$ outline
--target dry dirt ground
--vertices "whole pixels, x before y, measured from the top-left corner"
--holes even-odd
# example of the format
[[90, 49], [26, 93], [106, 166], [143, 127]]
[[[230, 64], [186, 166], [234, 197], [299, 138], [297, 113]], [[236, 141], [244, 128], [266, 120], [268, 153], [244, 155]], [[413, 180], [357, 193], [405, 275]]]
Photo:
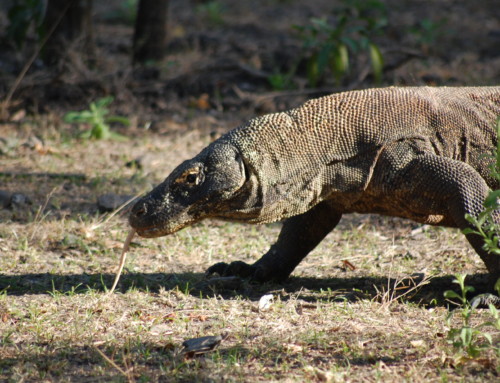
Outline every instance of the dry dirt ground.
[[[124, 215], [100, 212], [97, 201], [101, 195], [137, 196], [164, 178], [180, 161], [194, 155], [215, 138], [250, 117], [290, 107], [325, 92], [374, 86], [371, 75], [351, 76], [339, 85], [325, 79], [318, 90], [309, 88], [304, 73], [298, 69], [289, 88], [280, 91], [270, 87], [269, 75], [289, 70], [288, 63], [301, 52], [302, 42], [291, 25], [307, 25], [311, 17], [332, 15], [333, 1], [292, 1], [210, 2], [222, 6], [217, 13], [184, 1], [171, 1], [171, 53], [163, 62], [143, 68], [131, 68], [129, 57], [132, 28], [118, 1], [96, 6], [95, 37], [99, 60], [89, 68], [76, 52], [69, 52], [64, 68], [46, 68], [38, 61], [15, 92], [0, 125], [0, 381], [25, 382], [163, 381], [168, 382], [277, 381], [360, 382], [499, 381], [499, 332], [493, 326], [477, 327], [493, 319], [489, 309], [474, 310], [469, 325], [480, 330], [472, 344], [485, 347], [476, 355], [452, 346], [448, 339], [451, 330], [463, 328], [462, 310], [443, 298], [444, 291], [458, 288], [452, 281], [455, 273], [469, 273], [467, 283], [483, 290], [486, 270], [459, 231], [425, 226], [394, 218], [358, 215], [348, 216], [299, 266], [285, 284], [254, 285], [245, 281], [206, 280], [204, 270], [215, 262], [238, 260], [251, 262], [264, 253], [277, 236], [281, 224], [251, 226], [215, 221], [204, 222], [159, 240], [135, 238], [118, 288], [113, 295], [107, 295], [128, 229]], [[500, 8], [497, 1], [387, 1], [388, 27], [377, 41], [387, 61], [382, 85], [487, 85], [500, 84]], [[132, 123], [128, 128], [113, 125], [127, 140], [90, 140], [78, 138], [85, 126], [65, 124], [62, 117], [66, 112], [87, 109], [90, 102], [107, 95], [115, 96], [111, 112], [128, 117]], [[30, 51], [15, 51], [3, 35], [0, 42], [0, 98], [5, 98]], [[218, 348], [199, 356], [184, 352], [183, 340], [210, 335], [223, 335]], [[269, 307], [262, 307], [261, 297], [270, 293], [273, 298]], [[0, 16], [1, 26], [8, 24], [5, 13]]]

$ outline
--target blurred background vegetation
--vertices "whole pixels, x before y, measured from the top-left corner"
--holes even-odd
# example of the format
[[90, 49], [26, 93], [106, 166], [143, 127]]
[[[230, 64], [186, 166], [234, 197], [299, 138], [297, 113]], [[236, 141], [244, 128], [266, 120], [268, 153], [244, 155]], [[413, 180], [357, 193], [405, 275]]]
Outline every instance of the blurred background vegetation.
[[161, 120], [162, 116], [178, 114], [184, 119], [197, 112], [215, 114], [230, 111], [243, 113], [242, 118], [294, 106], [308, 98], [343, 90], [392, 85], [477, 85], [499, 84], [500, 78], [500, 12], [497, 1], [352, 0], [320, 1], [276, 0], [247, 3], [224, 0], [136, 0], [97, 2], [90, 0], [5, 0], [0, 11], [0, 84], [1, 118], [5, 123], [22, 115], [81, 111], [100, 98], [113, 97], [112, 111], [120, 115], [139, 116], [131, 125]]

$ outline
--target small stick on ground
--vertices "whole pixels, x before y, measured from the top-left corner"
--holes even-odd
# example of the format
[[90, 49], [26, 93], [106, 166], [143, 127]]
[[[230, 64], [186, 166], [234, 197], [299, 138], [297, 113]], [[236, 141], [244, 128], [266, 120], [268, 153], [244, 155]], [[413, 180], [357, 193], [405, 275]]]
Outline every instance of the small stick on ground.
[[135, 234], [135, 230], [134, 229], [130, 229], [129, 233], [123, 246], [118, 269], [116, 275], [115, 274], [115, 279], [110, 291], [109, 290], [109, 294], [113, 293], [116, 287], [123, 269], [125, 263], [126, 255], [126, 254], [129, 249], [130, 244]]

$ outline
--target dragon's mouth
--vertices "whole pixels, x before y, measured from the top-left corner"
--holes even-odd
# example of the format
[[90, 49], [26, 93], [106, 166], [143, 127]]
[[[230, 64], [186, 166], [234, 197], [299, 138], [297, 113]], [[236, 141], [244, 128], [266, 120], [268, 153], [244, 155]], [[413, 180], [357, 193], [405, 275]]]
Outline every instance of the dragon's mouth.
[[138, 235], [144, 238], [153, 238], [160, 237], [172, 234], [178, 231], [191, 224], [192, 220], [186, 223], [174, 226], [170, 225], [164, 226], [153, 226], [143, 227], [139, 228], [132, 226]]
[[158, 227], [149, 227], [147, 228], [134, 228], [139, 236], [146, 238], [151, 238], [160, 237], [172, 233], [170, 232]]

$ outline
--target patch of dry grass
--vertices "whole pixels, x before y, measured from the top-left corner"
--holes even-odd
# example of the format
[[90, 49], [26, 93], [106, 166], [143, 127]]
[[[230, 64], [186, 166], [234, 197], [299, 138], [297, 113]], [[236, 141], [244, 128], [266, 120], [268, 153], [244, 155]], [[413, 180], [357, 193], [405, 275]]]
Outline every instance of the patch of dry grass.
[[[19, 177], [2, 177], [2, 189], [28, 193], [34, 204], [20, 210], [0, 209], [0, 381], [239, 381], [243, 382], [272, 381], [498, 381], [498, 357], [491, 348], [478, 358], [456, 362], [454, 350], [446, 343], [448, 310], [442, 293], [453, 286], [450, 275], [457, 272], [486, 273], [483, 265], [458, 231], [421, 226], [397, 219], [368, 216], [348, 216], [300, 265], [286, 284], [257, 286], [244, 282], [232, 287], [204, 283], [203, 271], [214, 262], [257, 259], [277, 236], [280, 225], [250, 226], [213, 221], [205, 222], [171, 236], [154, 240], [135, 238], [116, 294], [107, 295], [127, 231], [126, 223], [117, 216], [105, 224], [96, 225], [104, 219], [93, 208], [96, 196], [105, 191], [132, 194], [165, 176], [183, 158], [189, 157], [210, 140], [196, 132], [170, 137], [150, 137], [124, 142], [63, 142], [60, 137], [46, 136], [45, 145], [59, 150], [42, 154], [20, 145], [0, 159], [0, 168], [31, 173], [58, 172], [83, 173], [86, 179]], [[222, 334], [228, 334], [216, 351], [190, 358], [181, 353], [183, 339]], [[147, 153], [147, 169], [142, 172], [124, 167], [124, 162]], [[433, 278], [408, 292], [408, 277], [416, 273]], [[269, 310], [259, 311], [259, 298], [266, 293], [275, 296]], [[482, 323], [490, 317], [486, 310], [477, 310], [474, 323]], [[500, 334], [488, 329], [498, 344]], [[480, 277], [470, 281], [481, 284]]]

